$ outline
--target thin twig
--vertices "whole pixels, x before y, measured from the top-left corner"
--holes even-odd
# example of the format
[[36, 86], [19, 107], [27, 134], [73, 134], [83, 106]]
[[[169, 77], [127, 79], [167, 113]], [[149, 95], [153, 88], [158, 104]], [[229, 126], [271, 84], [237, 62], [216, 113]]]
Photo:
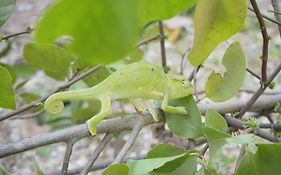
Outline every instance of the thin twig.
[[197, 84], [197, 78], [196, 77], [197, 71], [192, 72], [194, 73], [193, 76], [193, 82], [194, 90], [196, 101], [197, 104], [199, 101], [198, 95], [197, 91], [198, 93]]
[[112, 134], [106, 134], [104, 137], [98, 145], [94, 151], [92, 156], [91, 157], [88, 161], [86, 165], [83, 168], [80, 173], [80, 175], [87, 175], [94, 163], [100, 154], [104, 149], [106, 145], [107, 145], [114, 135]]
[[194, 72], [196, 72], [197, 73], [200, 69], [202, 66], [199, 66], [195, 68], [194, 69], [191, 73], [188, 79], [190, 81], [192, 81], [194, 77]]
[[242, 144], [242, 147], [241, 147], [239, 155], [235, 166], [235, 171], [233, 172], [236, 172], [238, 167], [239, 167], [239, 165], [245, 153], [245, 144]]
[[[279, 6], [278, 1], [274, 0], [271, 0], [274, 11], [274, 14], [276, 19], [280, 24], [281, 22], [281, 16], [277, 13], [281, 11], [280, 10]], [[281, 25], [278, 25], [278, 27], [280, 38], [281, 36]]]
[[143, 45], [147, 44], [152, 41], [156, 40], [160, 38], [160, 36], [161, 35], [157, 34], [155, 35], [140, 42], [135, 46], [138, 47], [139, 47]]
[[43, 114], [45, 112], [42, 108], [42, 110], [32, 113], [19, 116], [15, 116], [9, 119], [13, 120], [18, 119], [22, 120], [34, 118], [39, 116]]
[[182, 54], [180, 66], [180, 74], [183, 75], [184, 69], [184, 62], [186, 55], [190, 50], [190, 48], [187, 48], [189, 49], [185, 49], [187, 50]]
[[125, 156], [135, 141], [139, 133], [143, 126], [143, 124], [141, 123], [137, 123], [133, 129], [128, 140], [127, 140], [125, 144], [122, 148], [117, 156], [114, 161], [114, 163], [118, 163], [122, 161]]
[[250, 0], [251, 3], [257, 18], [259, 23], [263, 39], [263, 46], [261, 60], [262, 58], [261, 76], [261, 84], [262, 86], [266, 83], [268, 79], [267, 78], [267, 69], [268, 51], [268, 47], [270, 38], [267, 32], [267, 30], [264, 22], [263, 17], [256, 2], [256, 0]]
[[159, 21], [159, 30], [160, 44], [161, 54], [162, 66], [164, 69], [164, 71], [167, 71], [166, 66], [167, 68], [166, 62], [166, 58], [165, 43], [165, 38], [164, 31], [163, 22], [161, 21]]
[[[281, 15], [281, 12], [273, 10], [268, 10], [268, 12], [277, 13], [275, 14]], [[273, 4], [273, 3], [272, 2], [272, 4]]]
[[255, 77], [259, 80], [260, 80], [260, 76], [254, 72], [247, 68], [246, 67], [246, 71]]
[[7, 40], [14, 37], [25, 34], [29, 34], [33, 31], [29, 29], [28, 29], [25, 31], [12, 34], [6, 35], [2, 38], [1, 37], [1, 41]]
[[69, 163], [71, 154], [72, 154], [73, 147], [74, 145], [77, 141], [77, 139], [75, 138], [73, 139], [71, 139], [68, 143], [67, 141], [67, 145], [64, 158], [62, 166], [61, 173], [63, 175], [67, 175]]
[[209, 148], [209, 145], [207, 143], [203, 148], [200, 153], [201, 157], [204, 157], [205, 154]]
[[[89, 172], [94, 171], [100, 170], [105, 168], [112, 164], [114, 162], [112, 161], [106, 161], [102, 163], [98, 163], [92, 167], [91, 168]], [[76, 169], [72, 169], [68, 171], [68, 175], [72, 175], [79, 174], [82, 170], [84, 168], [74, 168]], [[121, 162], [127, 162], [129, 160], [138, 160], [143, 159], [145, 158], [144, 154], [143, 156], [133, 157], [125, 158], [125, 160]], [[61, 173], [57, 171], [55, 172], [53, 172], [46, 175], [61, 175]]]
[[97, 65], [79, 76], [69, 81], [63, 85], [57, 88], [57, 89], [45, 96], [44, 96], [38, 100], [35, 101], [29, 104], [22, 106], [16, 110], [9, 113], [5, 115], [1, 116], [0, 117], [0, 121], [4, 120], [18, 114], [28, 110], [35, 107], [39, 104], [44, 102], [49, 96], [57, 92], [63, 91], [64, 90], [68, 88], [73, 84], [89, 75], [96, 71], [102, 67], [101, 65]]
[[260, 86], [260, 88], [256, 91], [245, 105], [246, 106], [243, 106], [240, 110], [239, 114], [239, 118], [242, 118], [243, 116], [247, 111], [256, 101], [264, 92], [265, 90], [273, 80], [279, 73], [281, 70], [281, 63], [280, 63], [271, 75], [268, 80], [267, 83], [264, 84], [264, 86]]
[[[273, 19], [272, 18], [267, 16], [263, 14], [262, 13], [263, 18], [268, 20], [269, 21], [278, 25], [281, 26], [281, 22], [279, 21], [277, 21]], [[247, 8], [251, 11], [254, 12], [254, 10], [250, 7]]]

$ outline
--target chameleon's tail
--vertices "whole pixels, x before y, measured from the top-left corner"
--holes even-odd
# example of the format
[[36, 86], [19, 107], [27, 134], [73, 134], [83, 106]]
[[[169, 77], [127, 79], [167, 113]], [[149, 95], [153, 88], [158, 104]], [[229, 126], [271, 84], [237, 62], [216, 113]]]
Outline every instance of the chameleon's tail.
[[46, 102], [45, 100], [44, 108], [46, 111], [47, 112], [51, 114], [57, 114], [61, 112], [64, 108], [64, 104], [63, 101], [66, 100], [74, 100], [89, 99], [94, 98], [95, 94], [92, 92], [95, 92], [93, 88], [87, 88], [89, 89], [78, 90], [63, 92], [59, 92], [54, 94], [47, 98]]

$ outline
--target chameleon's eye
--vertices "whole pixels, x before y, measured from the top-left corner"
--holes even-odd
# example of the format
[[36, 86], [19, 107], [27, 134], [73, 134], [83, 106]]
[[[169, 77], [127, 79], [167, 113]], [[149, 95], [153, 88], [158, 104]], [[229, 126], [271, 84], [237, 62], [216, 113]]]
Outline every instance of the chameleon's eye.
[[188, 81], [184, 80], [182, 80], [181, 85], [183, 88], [187, 88], [188, 86]]

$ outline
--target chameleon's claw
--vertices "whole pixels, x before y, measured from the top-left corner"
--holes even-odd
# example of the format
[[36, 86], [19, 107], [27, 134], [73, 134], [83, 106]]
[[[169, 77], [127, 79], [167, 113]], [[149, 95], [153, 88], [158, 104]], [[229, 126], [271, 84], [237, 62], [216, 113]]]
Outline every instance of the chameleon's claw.
[[188, 112], [186, 108], [187, 107], [178, 106], [180, 107], [176, 107], [176, 109], [177, 113], [182, 114], [188, 114]]
[[88, 128], [88, 129], [92, 136], [95, 136], [97, 134], [96, 125], [97, 124], [93, 124], [95, 123], [90, 121], [92, 120], [87, 120], [87, 123], [86, 121]]

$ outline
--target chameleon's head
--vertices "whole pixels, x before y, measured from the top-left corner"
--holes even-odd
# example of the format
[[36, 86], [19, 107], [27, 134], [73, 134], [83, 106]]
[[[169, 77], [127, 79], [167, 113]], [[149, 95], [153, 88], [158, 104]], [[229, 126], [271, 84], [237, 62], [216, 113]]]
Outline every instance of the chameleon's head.
[[170, 81], [170, 89], [171, 91], [170, 98], [173, 99], [181, 98], [189, 95], [192, 94], [193, 90], [193, 87], [190, 81], [186, 80], [184, 76], [176, 75], [167, 74]]

